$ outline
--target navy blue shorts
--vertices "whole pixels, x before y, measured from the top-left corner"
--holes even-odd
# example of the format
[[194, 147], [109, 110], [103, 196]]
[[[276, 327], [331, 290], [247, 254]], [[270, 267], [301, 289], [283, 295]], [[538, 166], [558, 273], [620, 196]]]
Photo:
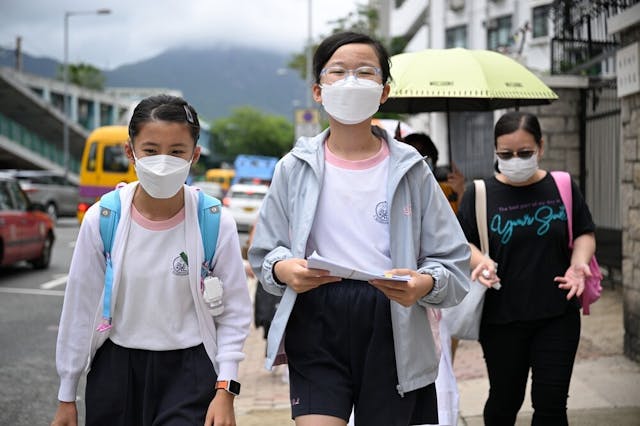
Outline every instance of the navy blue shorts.
[[286, 329], [285, 345], [289, 366], [292, 418], [310, 414], [334, 416], [348, 421], [353, 407], [356, 425], [377, 426], [405, 426], [413, 424], [438, 424], [438, 415], [435, 384], [405, 394], [402, 398], [397, 391], [397, 376], [389, 301], [384, 294], [365, 281], [344, 280], [338, 283], [327, 284], [298, 295]]
[[161, 425], [166, 426], [203, 425], [208, 407], [215, 394], [215, 384], [217, 377], [213, 366], [202, 344], [191, 348], [166, 351], [154, 351], [125, 348], [107, 340], [98, 350], [93, 360], [91, 369], [87, 377], [86, 392], [86, 426], [123, 426], [138, 425], [142, 426]]

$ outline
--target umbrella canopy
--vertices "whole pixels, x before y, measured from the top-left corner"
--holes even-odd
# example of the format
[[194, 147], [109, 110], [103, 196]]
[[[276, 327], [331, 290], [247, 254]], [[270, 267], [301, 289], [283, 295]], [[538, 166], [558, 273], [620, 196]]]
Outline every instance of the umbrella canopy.
[[431, 49], [395, 55], [391, 59], [391, 90], [389, 99], [381, 106], [380, 111], [403, 113], [464, 111], [486, 111], [523, 106], [547, 104], [559, 97], [528, 69], [514, 60], [500, 53], [487, 50], [472, 50], [460, 48], [452, 49]]

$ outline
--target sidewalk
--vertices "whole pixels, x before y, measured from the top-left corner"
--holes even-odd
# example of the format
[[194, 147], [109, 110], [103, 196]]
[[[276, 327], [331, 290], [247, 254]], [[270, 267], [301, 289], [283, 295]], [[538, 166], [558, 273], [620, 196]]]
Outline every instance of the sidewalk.
[[[584, 426], [599, 425], [640, 426], [640, 364], [625, 358], [622, 351], [623, 343], [622, 289], [605, 288], [602, 297], [591, 309], [591, 315], [582, 317], [582, 334], [573, 374], [568, 405], [570, 424]], [[253, 328], [245, 346], [247, 357], [240, 365], [240, 380], [243, 386], [242, 394], [236, 400], [237, 425], [242, 426], [290, 426], [294, 424], [290, 417], [288, 397], [288, 385], [282, 382], [280, 376], [264, 370], [264, 359], [265, 343], [262, 337], [262, 329], [257, 330]], [[483, 424], [482, 411], [488, 391], [488, 385], [481, 348], [477, 342], [464, 341], [459, 344], [454, 367], [460, 393], [460, 417], [459, 426], [478, 426]], [[530, 424], [532, 411], [527, 390], [527, 397], [521, 409], [517, 422], [518, 426]], [[249, 288], [253, 295], [254, 287]]]

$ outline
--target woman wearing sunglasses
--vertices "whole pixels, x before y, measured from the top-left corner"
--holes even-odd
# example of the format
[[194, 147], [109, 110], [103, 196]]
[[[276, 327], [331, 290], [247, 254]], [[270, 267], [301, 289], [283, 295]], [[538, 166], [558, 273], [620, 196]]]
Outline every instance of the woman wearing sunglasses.
[[578, 186], [572, 183], [574, 249], [569, 250], [567, 219], [559, 191], [551, 174], [537, 166], [544, 153], [544, 144], [538, 119], [532, 113], [507, 112], [496, 122], [494, 135], [498, 174], [486, 180], [489, 253], [484, 257], [477, 248], [480, 244], [475, 215], [475, 189], [472, 184], [465, 193], [457, 216], [472, 247], [472, 278], [477, 279], [485, 268], [493, 274], [493, 260], [497, 261], [497, 274], [501, 283], [501, 290], [486, 292], [479, 338], [483, 351], [490, 381], [489, 396], [484, 408], [484, 420], [486, 425], [513, 425], [524, 398], [528, 375], [532, 373], [531, 399], [534, 411], [532, 425], [567, 425], [566, 408], [571, 375], [580, 335], [579, 296], [584, 289], [584, 279], [589, 273], [588, 262], [595, 252], [594, 223]]

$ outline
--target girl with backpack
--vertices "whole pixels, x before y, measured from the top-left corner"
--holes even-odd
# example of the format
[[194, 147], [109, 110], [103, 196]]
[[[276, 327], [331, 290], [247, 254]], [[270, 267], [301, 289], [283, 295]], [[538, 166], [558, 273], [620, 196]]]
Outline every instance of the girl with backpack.
[[[251, 321], [251, 306], [236, 227], [232, 217], [218, 206], [215, 212], [219, 219], [213, 260], [205, 259], [205, 248], [210, 241], [202, 241], [200, 226], [207, 212], [198, 211], [200, 196], [197, 190], [184, 184], [191, 166], [199, 159], [200, 149], [197, 145], [200, 128], [196, 111], [181, 98], [162, 95], [146, 98], [136, 106], [129, 125], [129, 140], [124, 149], [135, 168], [139, 180], [117, 190], [120, 211], [107, 210], [96, 203], [86, 213], [80, 229], [71, 263], [59, 328], [56, 355], [57, 370], [60, 377], [59, 406], [52, 425], [77, 425], [76, 391], [81, 374], [88, 367], [85, 396], [86, 425], [150, 425], [154, 424], [209, 425], [236, 425], [232, 402], [239, 391], [237, 379], [239, 362], [244, 358], [242, 349]], [[111, 247], [105, 247], [101, 216], [120, 215]], [[209, 299], [213, 289], [221, 299], [216, 301]]]

